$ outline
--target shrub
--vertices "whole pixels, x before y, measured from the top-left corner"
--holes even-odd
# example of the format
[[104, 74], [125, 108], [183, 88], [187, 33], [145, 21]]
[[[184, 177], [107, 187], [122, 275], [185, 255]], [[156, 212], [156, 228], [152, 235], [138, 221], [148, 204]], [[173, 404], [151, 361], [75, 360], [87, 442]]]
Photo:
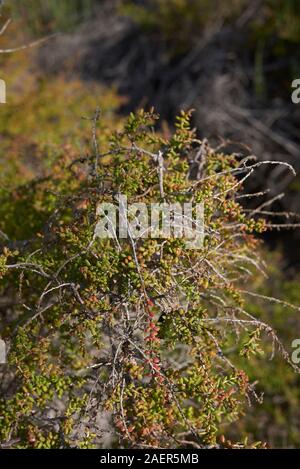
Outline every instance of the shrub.
[[[0, 435], [2, 443], [20, 448], [60, 448], [101, 446], [105, 430], [104, 417], [111, 423], [112, 445], [124, 447], [209, 447], [218, 445], [224, 447], [254, 446], [258, 443], [231, 443], [223, 432], [223, 425], [239, 418], [249, 400], [258, 398], [244, 370], [235, 365], [235, 356], [250, 357], [261, 352], [259, 345], [264, 336], [271, 339], [289, 362], [289, 357], [271, 327], [246, 311], [243, 290], [258, 264], [257, 253], [260, 243], [253, 235], [264, 231], [268, 225], [262, 219], [248, 216], [238, 201], [238, 193], [244, 181], [259, 164], [211, 149], [206, 142], [200, 142], [190, 126], [190, 113], [183, 113], [176, 119], [176, 132], [168, 139], [155, 132], [153, 126], [159, 117], [152, 112], [141, 111], [136, 115], [130, 115], [122, 131], [110, 133], [98, 149], [96, 134], [99, 112], [92, 118], [93, 146], [88, 154], [73, 160], [69, 154], [58, 156], [48, 177], [1, 192], [0, 227], [4, 240], [1, 261], [1, 295], [5, 300], [5, 313], [1, 321], [1, 334], [9, 348], [7, 369], [2, 370]], [[101, 239], [95, 236], [97, 206], [102, 202], [114, 202], [117, 193], [126, 194], [129, 202], [204, 202], [206, 235], [203, 247], [197, 250], [187, 249], [185, 240], [179, 238]]]

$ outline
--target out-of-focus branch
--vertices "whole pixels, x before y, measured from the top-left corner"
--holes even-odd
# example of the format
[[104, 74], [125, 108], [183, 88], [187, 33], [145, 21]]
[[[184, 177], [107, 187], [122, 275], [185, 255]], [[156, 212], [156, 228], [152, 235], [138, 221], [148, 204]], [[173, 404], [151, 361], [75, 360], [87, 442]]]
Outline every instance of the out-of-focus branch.
[[21, 46], [16, 47], [14, 48], [0, 49], [0, 54], [7, 54], [16, 52], [30, 48], [40, 45], [47, 41], [53, 37], [57, 35], [58, 34], [53, 34], [51, 35], [40, 39]]
[[11, 22], [12, 21], [10, 17], [5, 23], [0, 30], [0, 36], [4, 34]]

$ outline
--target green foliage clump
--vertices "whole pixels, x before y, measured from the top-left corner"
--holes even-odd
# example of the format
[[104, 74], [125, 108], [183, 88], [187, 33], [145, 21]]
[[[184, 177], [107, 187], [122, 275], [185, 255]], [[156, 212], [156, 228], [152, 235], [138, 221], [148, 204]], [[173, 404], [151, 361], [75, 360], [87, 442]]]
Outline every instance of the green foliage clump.
[[258, 29], [261, 35], [265, 34], [270, 35], [274, 34], [283, 40], [296, 43], [299, 41], [300, 35], [300, 7], [299, 2], [292, 0], [267, 0], [265, 5], [264, 11], [263, 22], [255, 18], [254, 23], [262, 27]]

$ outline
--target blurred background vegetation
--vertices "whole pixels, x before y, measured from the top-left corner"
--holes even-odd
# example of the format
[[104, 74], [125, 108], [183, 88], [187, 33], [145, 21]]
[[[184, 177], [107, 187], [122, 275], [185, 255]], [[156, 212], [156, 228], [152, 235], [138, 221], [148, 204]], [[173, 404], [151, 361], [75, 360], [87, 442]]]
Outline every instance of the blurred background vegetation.
[[[233, 147], [244, 155], [254, 152], [259, 159], [280, 159], [292, 164], [300, 174], [300, 107], [291, 103], [291, 80], [300, 77], [300, 2], [296, 0], [166, 0], [115, 1], [94, 0], [7, 0], [2, 13], [2, 21], [11, 16], [14, 20], [6, 34], [0, 38], [0, 48], [14, 46], [53, 33], [60, 33], [42, 46], [0, 57], [0, 74], [7, 83], [8, 103], [0, 108], [0, 192], [20, 182], [25, 182], [37, 175], [45, 176], [58, 154], [84, 155], [90, 136], [88, 124], [81, 117], [92, 115], [96, 106], [100, 106], [105, 127], [117, 128], [128, 110], [155, 105], [165, 121], [160, 131], [167, 134], [174, 116], [180, 108], [195, 108], [194, 119], [203, 137], [208, 137], [214, 142], [230, 141]], [[254, 440], [263, 440], [276, 447], [300, 447], [300, 379], [280, 357], [270, 360], [267, 354], [257, 356], [251, 366], [241, 357], [258, 389], [264, 394], [263, 404], [253, 404], [242, 420], [231, 429], [233, 439], [237, 431]], [[286, 301], [300, 305], [299, 270], [300, 263], [299, 232], [279, 232], [266, 239], [264, 250], [270, 278], [257, 278], [252, 288], [264, 295], [276, 296]], [[262, 170], [255, 181], [250, 182], [246, 190], [261, 191], [267, 186], [270, 199], [285, 191], [286, 199], [278, 199], [271, 208], [300, 213], [300, 177], [292, 180], [284, 172]], [[280, 305], [252, 299], [249, 305], [253, 314], [274, 326], [287, 348], [291, 352], [291, 341], [300, 336], [299, 310], [291, 310]]]

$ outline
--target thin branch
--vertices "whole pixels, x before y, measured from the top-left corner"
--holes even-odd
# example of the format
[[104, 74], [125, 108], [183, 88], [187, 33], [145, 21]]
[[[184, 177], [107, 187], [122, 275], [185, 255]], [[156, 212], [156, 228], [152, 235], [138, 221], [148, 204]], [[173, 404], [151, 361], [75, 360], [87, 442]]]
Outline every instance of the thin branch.
[[0, 49], [0, 54], [8, 54], [20, 51], [38, 46], [44, 43], [54, 37], [57, 36], [57, 32], [56, 34], [53, 34], [46, 37], [32, 42], [24, 45], [12, 48]]

